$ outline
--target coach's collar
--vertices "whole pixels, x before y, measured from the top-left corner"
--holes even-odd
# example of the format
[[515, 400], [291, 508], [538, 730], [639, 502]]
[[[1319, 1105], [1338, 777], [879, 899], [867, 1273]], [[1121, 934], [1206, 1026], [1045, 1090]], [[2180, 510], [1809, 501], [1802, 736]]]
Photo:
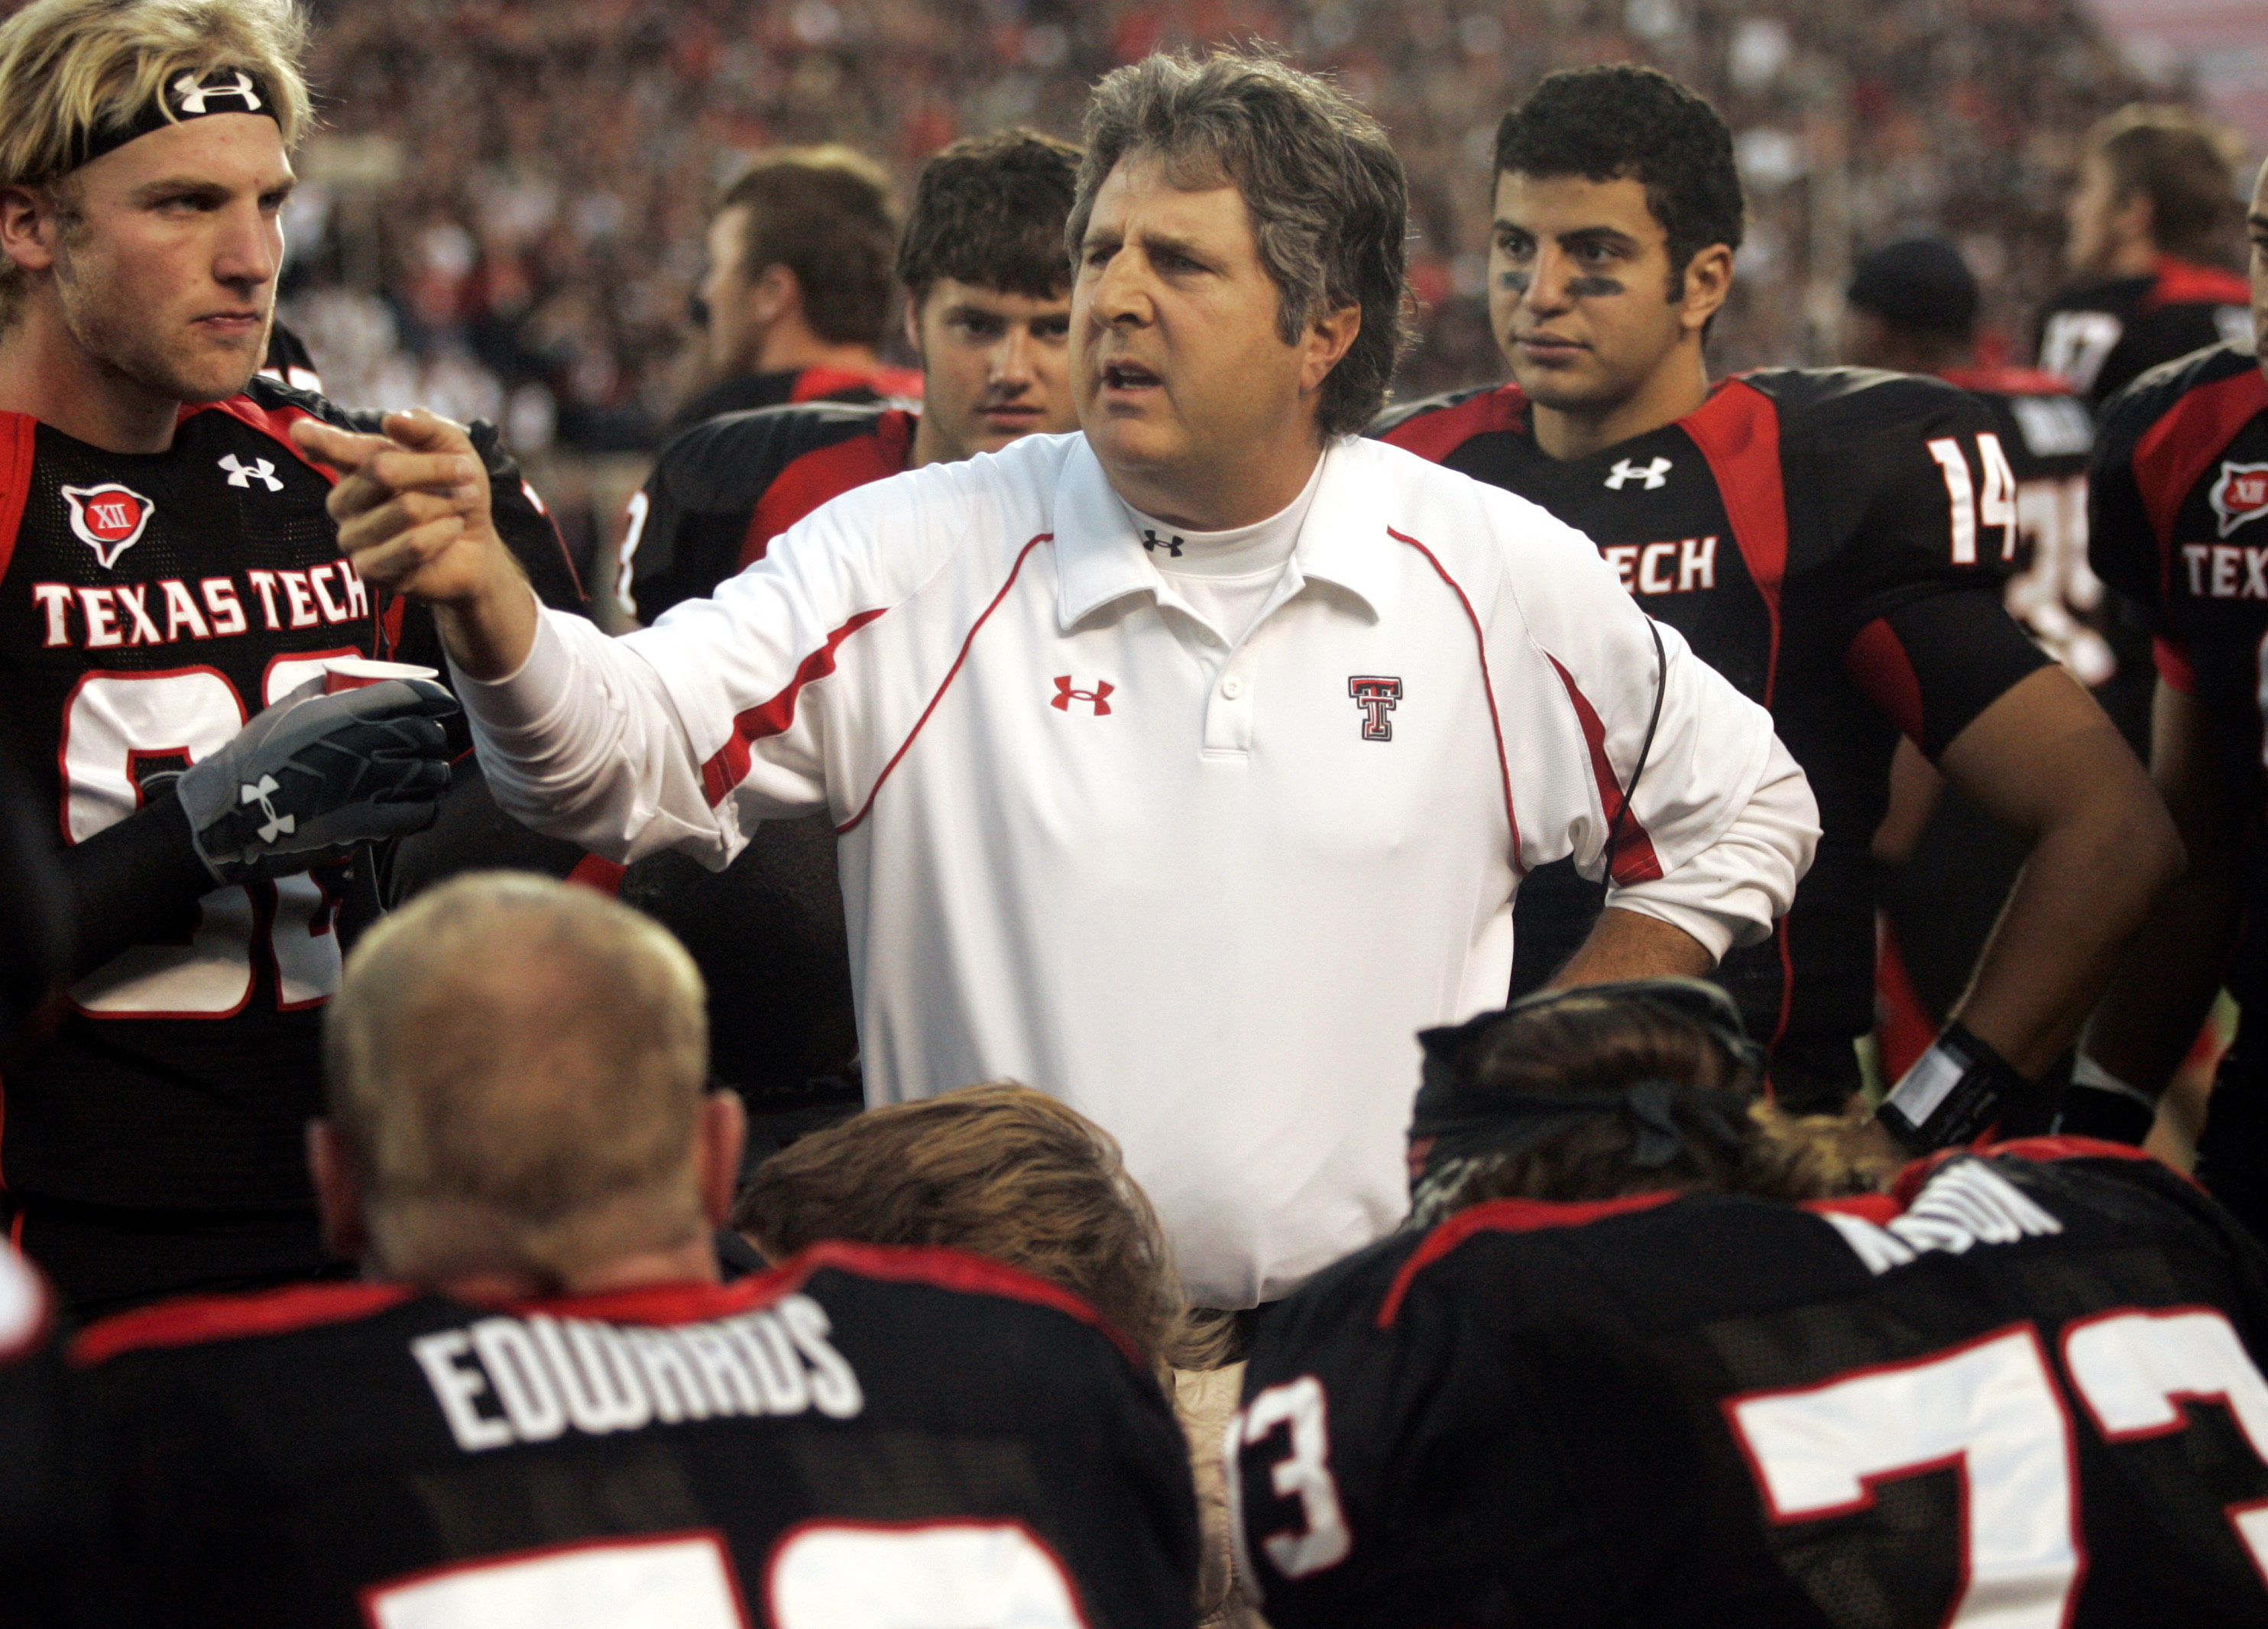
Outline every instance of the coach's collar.
[[199, 72], [183, 70], [160, 84], [153, 97], [129, 115], [104, 122], [83, 133], [65, 168], [72, 171], [141, 136], [185, 121], [225, 114], [255, 114], [282, 123], [274, 90], [264, 77], [245, 66], [228, 64]]
[[[1085, 437], [1079, 437], [1057, 478], [1054, 514], [1059, 627], [1066, 632], [1101, 606], [1135, 593], [1155, 594], [1160, 582], [1127, 521], [1127, 513]], [[1391, 608], [1396, 581], [1396, 552], [1387, 529], [1388, 511], [1363, 444], [1349, 439], [1327, 448], [1321, 483], [1293, 553], [1292, 565], [1303, 579], [1325, 580], [1358, 596], [1374, 615], [1382, 616]]]

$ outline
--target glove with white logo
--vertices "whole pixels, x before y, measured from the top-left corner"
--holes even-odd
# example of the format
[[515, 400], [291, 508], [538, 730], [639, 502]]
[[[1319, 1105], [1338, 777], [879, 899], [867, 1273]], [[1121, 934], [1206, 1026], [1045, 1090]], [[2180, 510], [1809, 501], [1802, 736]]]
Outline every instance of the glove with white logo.
[[449, 750], [441, 721], [455, 715], [459, 706], [445, 688], [430, 681], [394, 679], [335, 695], [324, 695], [320, 676], [296, 689], [257, 715], [219, 749], [179, 775], [177, 792], [200, 858], [219, 882], [234, 885], [344, 858], [357, 844], [423, 830], [436, 819], [438, 801], [450, 785]]

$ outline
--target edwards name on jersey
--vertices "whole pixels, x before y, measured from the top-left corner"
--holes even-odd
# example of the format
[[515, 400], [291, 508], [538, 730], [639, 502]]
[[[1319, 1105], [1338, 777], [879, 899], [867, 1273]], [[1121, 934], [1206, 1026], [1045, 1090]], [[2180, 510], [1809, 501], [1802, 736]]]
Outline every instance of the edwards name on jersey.
[[1186, 1446], [1168, 1403], [1131, 1350], [1085, 1302], [1019, 1272], [951, 1251], [824, 1244], [776, 1272], [732, 1286], [668, 1286], [535, 1303], [478, 1307], [396, 1286], [327, 1286], [178, 1303], [94, 1325], [74, 1349], [86, 1437], [77, 1454], [92, 1623], [386, 1626], [497, 1622], [507, 1603], [543, 1600], [548, 1629], [611, 1629], [624, 1621], [726, 1625], [836, 1629], [850, 1624], [1020, 1625], [1031, 1629], [1152, 1629], [1192, 1620], [1197, 1543]]
[[624, 611], [649, 624], [680, 601], [709, 595], [722, 582], [763, 557], [772, 539], [821, 505], [845, 491], [908, 469], [919, 416], [904, 408], [828, 403], [767, 409], [711, 418], [674, 438], [662, 450], [652, 475], [631, 502], [616, 584]]
[[[1774, 1046], [1774, 1085], [1799, 1107], [1837, 1108], [1859, 1079], [1850, 1040], [1871, 1028], [1875, 902], [1869, 842], [1886, 807], [1889, 761], [1901, 731], [1933, 759], [1981, 711], [2046, 660], [1999, 607], [2000, 581], [2018, 555], [2015, 477], [1995, 422], [1975, 398], [1932, 379], [1848, 370], [1771, 370], [1719, 382], [1704, 406], [1676, 422], [1586, 457], [1556, 461], [1535, 445], [1530, 402], [1513, 385], [1455, 394], [1391, 411], [1371, 433], [1529, 499], [1591, 537], [1648, 614], [1677, 628], [1700, 656], [1771, 712], [1778, 733], [1812, 782], [1824, 829], [1813, 865], [1772, 940], [1727, 954], [1716, 975], [1739, 999], [1751, 1032]], [[1601, 904], [1600, 892], [1565, 866], [1542, 868], [1523, 883], [1517, 904], [1515, 991], [1538, 985], [1580, 945]]]
[[2148, 1624], [2211, 1629], [2268, 1622], [2268, 1297], [2259, 1246], [2184, 1180], [2134, 1150], [2057, 1139], [1912, 1168], [1892, 1196], [1795, 1205], [1722, 1195], [1658, 1193], [1589, 1205], [1496, 1200], [1361, 1253], [1302, 1289], [1262, 1328], [1233, 1434], [1244, 1537], [1276, 1629], [1510, 1628], [1614, 1623], [1632, 1629], [1845, 1629], [1974, 1624], [2100, 1629]]
[[[186, 411], [166, 453], [140, 455], [101, 451], [24, 415], [0, 415], [0, 693], [10, 732], [65, 841], [77, 844], [142, 806], [147, 778], [200, 760], [331, 657], [354, 653], [441, 666], [431, 615], [378, 602], [340, 555], [325, 504], [334, 474], [303, 459], [287, 432], [301, 416], [373, 430], [376, 416], [351, 414], [261, 376], [236, 398]], [[318, 1102], [320, 1006], [337, 984], [342, 960], [333, 925], [348, 868], [339, 865], [204, 895], [173, 941], [134, 947], [77, 984], [59, 1033], [7, 1075], [4, 1176], [10, 1190], [91, 1203], [150, 1206], [281, 1208], [307, 1205], [301, 1127]], [[547, 603], [574, 607], [581, 598], [557, 537], [488, 426], [475, 427], [496, 494], [497, 523]]]

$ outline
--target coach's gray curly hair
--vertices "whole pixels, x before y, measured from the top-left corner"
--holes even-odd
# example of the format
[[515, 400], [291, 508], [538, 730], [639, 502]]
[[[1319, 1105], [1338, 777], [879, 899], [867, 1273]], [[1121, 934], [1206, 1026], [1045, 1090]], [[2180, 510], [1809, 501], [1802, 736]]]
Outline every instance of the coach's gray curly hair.
[[1403, 166], [1379, 122], [1336, 86], [1268, 55], [1219, 49], [1206, 57], [1159, 53], [1106, 75], [1094, 93], [1083, 123], [1085, 153], [1066, 235], [1074, 269], [1098, 191], [1118, 161], [1132, 153], [1159, 158], [1174, 184], [1196, 189], [1233, 181], [1247, 207], [1262, 262], [1279, 291], [1279, 335], [1294, 344], [1320, 313], [1359, 306], [1361, 329], [1322, 387], [1318, 428], [1327, 436], [1357, 433], [1380, 409], [1405, 339], [1407, 194]]

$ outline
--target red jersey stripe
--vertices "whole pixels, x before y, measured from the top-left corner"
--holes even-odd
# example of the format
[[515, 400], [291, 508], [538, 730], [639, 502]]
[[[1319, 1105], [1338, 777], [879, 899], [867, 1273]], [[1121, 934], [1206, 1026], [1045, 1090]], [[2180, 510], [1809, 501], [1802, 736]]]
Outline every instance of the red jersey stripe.
[[11, 561], [29, 492], [35, 458], [37, 420], [26, 414], [7, 414], [5, 430], [0, 431], [0, 578], [4, 578]]
[[2245, 367], [2241, 372], [2186, 392], [2137, 442], [2131, 466], [2160, 549], [2161, 604], [2171, 601], [2174, 529], [2183, 503], [2205, 470], [2225, 449], [2249, 420], [2268, 408], [2268, 380], [2257, 367]]
[[1874, 705], [1918, 746], [1924, 739], [1924, 716], [1920, 683], [1907, 651], [1886, 619], [1877, 617], [1862, 628], [1845, 652], [1844, 666], [1853, 681]]
[[858, 434], [792, 460], [769, 485], [755, 505], [737, 559], [740, 569], [764, 557], [771, 540], [819, 507], [848, 490], [907, 470], [917, 421], [911, 413], [894, 409], [878, 416], [873, 435]]
[[[1587, 743], [1603, 812], [1610, 829], [1620, 813], [1625, 798], [1606, 751], [1604, 728], [1599, 717], [1565, 667], [1553, 657], [1550, 659], [1568, 694]], [[1611, 864], [1613, 880], [1623, 884], [1660, 879], [1664, 873], [1647, 832], [1634, 815], [1623, 820]]]
[[1492, 1200], [1471, 1206], [1436, 1226], [1399, 1270], [1381, 1305], [1376, 1322], [1381, 1329], [1391, 1327], [1418, 1272], [1451, 1253], [1473, 1235], [1486, 1232], [1527, 1232], [1586, 1226], [1600, 1220], [1652, 1209], [1684, 1196], [1683, 1190], [1665, 1190], [1603, 1200], [1566, 1203], [1521, 1198]]
[[1516, 386], [1507, 385], [1437, 410], [1418, 414], [1386, 432], [1381, 439], [1439, 464], [1474, 436], [1498, 431], [1523, 431], [1526, 398]]
[[1766, 608], [1769, 624], [1769, 649], [1762, 704], [1772, 707], [1781, 639], [1781, 593], [1788, 556], [1788, 530], [1781, 464], [1778, 407], [1768, 395], [1735, 379], [1720, 385], [1705, 405], [1679, 422], [1710, 464], [1739, 549]]
[[882, 615], [887, 607], [858, 614], [830, 633], [822, 646], [805, 658], [788, 686], [768, 700], [735, 716], [733, 734], [702, 768], [703, 790], [712, 807], [718, 806], [746, 777], [751, 765], [751, 745], [755, 741], [784, 733], [792, 726], [801, 689], [834, 672], [836, 650], [852, 633]]
[[187, 1297], [101, 1320], [83, 1332], [72, 1344], [68, 1356], [75, 1366], [90, 1367], [133, 1350], [197, 1345], [210, 1341], [277, 1334], [362, 1318], [410, 1299], [416, 1293], [409, 1285], [347, 1283], [299, 1285], [250, 1294]]

